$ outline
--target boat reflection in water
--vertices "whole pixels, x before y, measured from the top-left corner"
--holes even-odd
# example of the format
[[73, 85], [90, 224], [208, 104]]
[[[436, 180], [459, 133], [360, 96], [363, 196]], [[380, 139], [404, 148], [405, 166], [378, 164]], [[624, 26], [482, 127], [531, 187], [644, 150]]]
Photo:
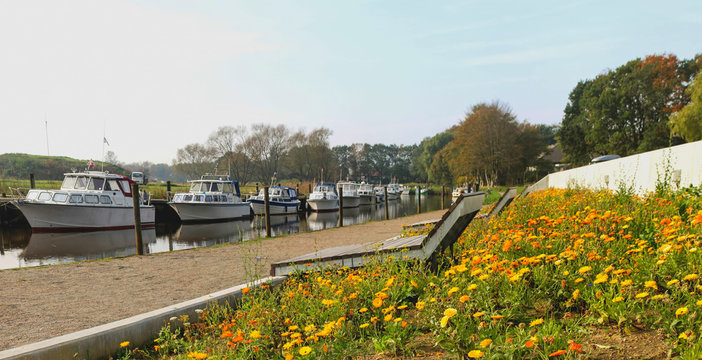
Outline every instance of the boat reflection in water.
[[173, 231], [160, 234], [157, 242], [150, 246], [149, 252], [161, 252], [209, 246], [226, 243], [232, 243], [241, 241], [249, 235], [251, 228], [251, 224], [249, 220], [242, 220], [214, 223], [192, 224], [182, 224]]
[[[285, 234], [291, 234], [300, 232], [300, 218], [298, 214], [290, 214], [286, 215], [270, 215], [271, 235], [273, 237]], [[265, 220], [265, 216], [255, 216], [254, 220], [252, 223], [252, 233], [250, 238], [265, 237], [266, 235]]]
[[333, 228], [338, 226], [338, 212], [310, 212], [307, 217], [307, 226], [310, 231], [315, 231]]
[[[111, 257], [124, 257], [136, 254], [136, 246], [135, 233], [133, 229], [74, 233], [38, 233], [32, 234], [29, 242], [18, 258], [28, 261], [40, 261], [44, 264], [63, 263], [68, 262], [99, 259]], [[156, 242], [155, 229], [142, 229], [142, 239], [145, 246]]]

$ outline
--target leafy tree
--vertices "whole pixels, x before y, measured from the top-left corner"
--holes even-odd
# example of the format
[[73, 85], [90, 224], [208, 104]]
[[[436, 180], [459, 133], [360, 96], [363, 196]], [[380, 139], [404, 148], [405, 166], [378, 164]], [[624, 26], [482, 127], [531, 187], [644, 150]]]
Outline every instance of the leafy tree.
[[671, 117], [670, 125], [673, 131], [679, 135], [687, 141], [695, 141], [702, 140], [702, 69], [696, 76], [694, 80], [687, 89], [687, 93], [692, 101]]
[[266, 183], [276, 173], [281, 170], [281, 161], [286, 155], [291, 146], [290, 137], [290, 130], [283, 125], [274, 126], [263, 124], [254, 124], [251, 128], [251, 133], [247, 138], [244, 144], [248, 156], [253, 162], [255, 178]]
[[425, 138], [417, 147], [417, 149], [414, 153], [413, 161], [411, 165], [412, 175], [416, 178], [422, 181], [434, 181], [435, 176], [432, 176], [430, 168], [434, 160], [435, 155], [454, 138], [452, 131], [444, 131], [429, 138]]
[[177, 150], [177, 156], [175, 161], [174, 159], [174, 167], [177, 172], [184, 175], [189, 179], [198, 179], [204, 174], [213, 172], [215, 168], [216, 149], [195, 143], [187, 145], [183, 148]]

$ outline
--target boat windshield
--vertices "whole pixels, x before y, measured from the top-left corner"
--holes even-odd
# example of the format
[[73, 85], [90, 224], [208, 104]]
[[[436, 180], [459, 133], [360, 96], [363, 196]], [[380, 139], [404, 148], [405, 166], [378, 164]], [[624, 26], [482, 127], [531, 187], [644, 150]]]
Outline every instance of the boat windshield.
[[80, 176], [76, 178], [76, 180], [75, 184], [73, 188], [79, 190], [85, 190], [87, 186], [88, 182], [88, 178], [84, 176]]
[[74, 176], [66, 176], [61, 186], [61, 189], [73, 189], [74, 183], [75, 185], [76, 177]]
[[314, 191], [317, 192], [336, 192], [334, 188], [332, 186], [326, 185], [316, 185]]
[[220, 183], [213, 182], [212, 184], [211, 182], [210, 191], [213, 192], [221, 192], [223, 189], [223, 185], [224, 184]]
[[208, 183], [197, 182], [195, 182], [191, 184], [190, 192], [204, 192], [208, 191], [207, 184]]
[[102, 190], [105, 182], [105, 178], [99, 178], [93, 177], [89, 179], [88, 188], [88, 190]]

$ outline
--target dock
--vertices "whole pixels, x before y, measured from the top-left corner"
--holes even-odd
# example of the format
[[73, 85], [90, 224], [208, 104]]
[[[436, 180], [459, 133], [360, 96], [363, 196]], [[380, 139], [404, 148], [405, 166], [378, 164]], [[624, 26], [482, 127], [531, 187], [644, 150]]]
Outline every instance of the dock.
[[275, 276], [284, 276], [296, 272], [305, 272], [330, 266], [357, 267], [365, 265], [371, 257], [413, 259], [428, 260], [438, 253], [452, 246], [480, 210], [486, 194], [482, 192], [476, 192], [459, 198], [439, 220], [429, 234], [406, 237], [396, 236], [383, 241], [366, 243], [358, 245], [349, 245], [330, 248], [281, 261], [271, 264], [270, 275]]

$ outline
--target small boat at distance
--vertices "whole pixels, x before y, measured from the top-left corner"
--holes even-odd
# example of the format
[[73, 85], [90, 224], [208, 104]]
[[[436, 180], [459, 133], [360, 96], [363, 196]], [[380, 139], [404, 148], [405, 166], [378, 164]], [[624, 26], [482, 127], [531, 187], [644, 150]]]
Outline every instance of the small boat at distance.
[[235, 180], [230, 180], [228, 175], [215, 175], [207, 174], [202, 176], [200, 180], [190, 180], [191, 186], [189, 192], [185, 193], [176, 193], [173, 199], [169, 204], [178, 214], [182, 222], [195, 222], [222, 221], [246, 218], [250, 217], [251, 209], [249, 203], [242, 201], [238, 182]]
[[[12, 203], [22, 212], [34, 232], [92, 231], [125, 229], [134, 227], [134, 211], [131, 185], [135, 182], [125, 176], [96, 171], [64, 173], [64, 178], [60, 190], [45, 190], [35, 189], [29, 190], [25, 199], [16, 200]], [[142, 227], [149, 228], [155, 226], [155, 207], [143, 203], [143, 199], [140, 196], [140, 218]]]
[[[298, 212], [300, 208], [300, 201], [294, 188], [281, 186], [269, 187], [269, 206], [271, 215], [286, 214], [294, 214]], [[255, 215], [261, 215], [265, 214], [265, 189], [260, 189], [258, 194], [250, 198], [248, 201]]]
[[362, 182], [359, 186], [358, 193], [360, 200], [360, 205], [370, 205], [376, 203], [376, 194], [373, 185]]
[[315, 212], [326, 211], [335, 211], [339, 209], [339, 198], [336, 187], [333, 183], [322, 182], [317, 184], [316, 184], [312, 192], [307, 199], [307, 203], [310, 209]]

